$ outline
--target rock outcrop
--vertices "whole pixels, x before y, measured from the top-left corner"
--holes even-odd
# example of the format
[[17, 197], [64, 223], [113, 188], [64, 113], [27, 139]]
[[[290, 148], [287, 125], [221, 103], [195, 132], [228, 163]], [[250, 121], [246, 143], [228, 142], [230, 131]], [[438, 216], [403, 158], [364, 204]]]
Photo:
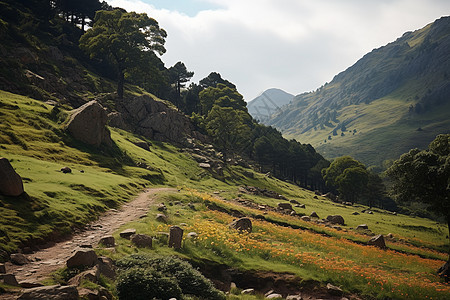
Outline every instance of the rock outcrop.
[[55, 300], [75, 300], [79, 299], [78, 289], [74, 286], [65, 286], [56, 285], [52, 286], [46, 286], [28, 289], [25, 289], [22, 294], [17, 299], [24, 300], [50, 299]]
[[109, 125], [126, 130], [130, 130], [137, 134], [139, 134], [154, 140], [171, 142], [183, 145], [188, 144], [187, 139], [190, 137], [205, 141], [205, 137], [195, 130], [193, 125], [187, 117], [175, 109], [170, 107], [162, 101], [157, 101], [148, 95], [144, 95], [126, 99], [116, 103], [117, 112], [109, 114], [110, 120]]
[[2, 157], [0, 160], [0, 194], [7, 196], [17, 196], [21, 195], [24, 191], [22, 179], [15, 171], [11, 165], [8, 159]]
[[87, 144], [99, 147], [102, 144], [109, 146], [113, 144], [109, 131], [106, 127], [107, 121], [107, 114], [105, 110], [97, 101], [93, 100], [83, 105], [72, 112], [66, 127], [75, 139], [79, 140]]

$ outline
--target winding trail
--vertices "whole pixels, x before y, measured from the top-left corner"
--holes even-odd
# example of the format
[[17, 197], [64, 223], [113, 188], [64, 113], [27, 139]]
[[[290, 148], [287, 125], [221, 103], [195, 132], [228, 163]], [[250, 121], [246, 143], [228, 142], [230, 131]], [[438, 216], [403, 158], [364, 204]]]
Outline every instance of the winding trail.
[[[121, 226], [125, 224], [138, 219], [146, 215], [149, 209], [150, 205], [154, 204], [158, 194], [164, 192], [174, 192], [178, 190], [171, 188], [151, 188], [146, 189], [133, 200], [123, 205], [118, 209], [112, 209], [104, 213], [95, 221], [87, 225], [85, 229], [78, 233], [72, 235], [64, 241], [58, 242], [47, 248], [37, 251], [32, 254], [26, 255], [29, 259], [30, 263], [20, 266], [14, 265], [9, 262], [6, 265], [7, 272], [15, 275], [18, 282], [26, 281], [29, 282], [40, 282], [50, 277], [51, 273], [64, 266], [67, 259], [72, 255], [73, 251], [77, 246], [86, 245], [91, 245], [95, 247], [103, 236], [111, 234]], [[0, 295], [0, 300], [12, 298], [1, 297], [5, 295]]]

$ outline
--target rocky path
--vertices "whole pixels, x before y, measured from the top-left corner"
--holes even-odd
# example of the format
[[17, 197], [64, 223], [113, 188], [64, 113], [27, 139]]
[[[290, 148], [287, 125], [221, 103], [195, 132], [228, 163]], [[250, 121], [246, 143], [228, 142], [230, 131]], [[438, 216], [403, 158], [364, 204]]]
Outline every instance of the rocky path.
[[[6, 265], [7, 272], [15, 275], [18, 282], [40, 282], [49, 277], [51, 273], [64, 266], [67, 259], [71, 256], [72, 252], [76, 247], [84, 245], [91, 245], [95, 247], [103, 236], [111, 234], [121, 226], [127, 223], [138, 219], [147, 214], [149, 206], [153, 204], [158, 194], [164, 192], [175, 192], [177, 189], [169, 188], [154, 188], [144, 190], [139, 196], [132, 201], [125, 204], [118, 210], [112, 209], [101, 215], [99, 219], [87, 225], [86, 229], [73, 235], [69, 239], [57, 243], [45, 249], [40, 250], [32, 254], [26, 255], [30, 262], [24, 265], [19, 266], [8, 263]], [[0, 295], [0, 300], [12, 298], [5, 298]]]

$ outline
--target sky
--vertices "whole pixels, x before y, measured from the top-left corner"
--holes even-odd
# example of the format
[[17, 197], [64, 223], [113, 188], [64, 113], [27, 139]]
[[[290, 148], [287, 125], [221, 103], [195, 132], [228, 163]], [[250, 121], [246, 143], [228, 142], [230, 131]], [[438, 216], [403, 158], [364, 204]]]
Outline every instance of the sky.
[[395, 40], [406, 32], [419, 29], [439, 18], [450, 14], [450, 0], [233, 0], [106, 0], [111, 6], [124, 8], [128, 11], [144, 12], [158, 21], [160, 27], [166, 30], [168, 34], [165, 46], [167, 51], [161, 58], [167, 68], [180, 61], [184, 63], [189, 71], [194, 71], [193, 82], [197, 82], [213, 72], [217, 72], [236, 85], [238, 90], [244, 97], [246, 101], [250, 101], [268, 88], [279, 88], [295, 95], [315, 90], [352, 65], [365, 54]]

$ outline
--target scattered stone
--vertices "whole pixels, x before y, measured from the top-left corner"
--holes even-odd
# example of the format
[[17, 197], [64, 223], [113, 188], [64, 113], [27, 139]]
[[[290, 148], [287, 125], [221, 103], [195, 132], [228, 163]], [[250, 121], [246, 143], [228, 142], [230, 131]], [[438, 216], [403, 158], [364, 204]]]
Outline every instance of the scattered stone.
[[270, 289], [272, 290], [270, 290], [264, 294], [265, 297], [269, 296], [269, 295], [274, 293], [274, 290]]
[[250, 233], [252, 232], [252, 223], [250, 219], [246, 217], [245, 217], [243, 218], [242, 218], [235, 220], [229, 224], [229, 227], [235, 229], [239, 231], [246, 231]]
[[98, 267], [94, 267], [93, 269], [87, 270], [78, 274], [70, 279], [69, 279], [68, 283], [69, 285], [78, 286], [80, 285], [82, 281], [89, 281], [94, 283], [98, 283], [97, 282], [99, 278], [99, 274]]
[[339, 226], [335, 226], [337, 225], [331, 227], [336, 230], [340, 231], [343, 229]]
[[98, 259], [96, 254], [94, 250], [90, 249], [80, 249], [75, 252], [75, 254], [66, 261], [66, 264], [68, 268], [74, 267], [85, 266], [90, 267], [94, 266], [97, 262]]
[[211, 164], [207, 163], [199, 163], [198, 166], [202, 168], [207, 169], [211, 168]]
[[152, 248], [152, 237], [149, 236], [144, 234], [135, 234], [131, 236], [131, 242], [138, 247], [147, 248]]
[[24, 265], [28, 263], [29, 263], [29, 259], [24, 255], [20, 253], [10, 254], [10, 259], [13, 264], [20, 265]]
[[314, 199], [318, 199], [318, 196], [315, 195], [313, 198]]
[[328, 215], [326, 219], [333, 224], [345, 225], [344, 218], [342, 216], [338, 215]]
[[193, 239], [197, 238], [198, 236], [199, 235], [195, 232], [191, 232], [187, 234], [187, 237]]
[[66, 128], [71, 133], [73, 137], [87, 144], [99, 147], [102, 143], [110, 147], [113, 143], [109, 131], [106, 127], [107, 119], [107, 114], [105, 110], [97, 101], [93, 100], [85, 104], [73, 111], [70, 117]]
[[301, 204], [296, 200], [290, 200], [290, 203], [295, 204]]
[[192, 203], [188, 203], [188, 207], [193, 210], [196, 210], [195, 205]]
[[302, 215], [301, 220], [308, 222], [311, 221], [311, 218], [308, 216], [303, 216]]
[[333, 201], [336, 201], [337, 199], [336, 195], [332, 194], [334, 193], [329, 192], [323, 195], [322, 196], [327, 198]]
[[304, 209], [306, 209], [306, 205], [305, 204], [301, 204], [297, 207]]
[[286, 300], [303, 300], [302, 296], [300, 295], [288, 295], [286, 298]]
[[313, 211], [310, 215], [311, 218], [319, 218], [319, 217], [315, 211]]
[[130, 239], [132, 235], [136, 234], [136, 229], [132, 228], [130, 228], [125, 230], [119, 233], [120, 237], [124, 238], [129, 240]]
[[356, 230], [367, 230], [369, 229], [367, 224], [360, 224], [362, 225], [358, 225], [356, 228]]
[[328, 291], [331, 295], [334, 295], [341, 296], [343, 293], [342, 289], [329, 283], [328, 282], [326, 287]]
[[241, 294], [244, 295], [254, 295], [255, 291], [253, 288], [248, 288], [250, 289], [245, 289], [241, 291]]
[[368, 241], [368, 245], [372, 245], [378, 247], [382, 249], [384, 249], [386, 248], [385, 241], [383, 235], [377, 235], [373, 237]]
[[369, 210], [370, 211], [366, 211], [367, 214], [373, 214], [373, 212]]
[[349, 206], [353, 206], [353, 203], [351, 202], [343, 202], [344, 205]]
[[359, 212], [356, 212], [356, 211], [351, 214], [353, 215], [359, 215]]
[[232, 289], [236, 289], [237, 288], [236, 283], [232, 282], [230, 284], [230, 291]]
[[289, 203], [278, 203], [278, 208], [284, 210], [292, 210], [292, 205]]
[[105, 236], [100, 239], [99, 244], [104, 245], [106, 247], [114, 247], [115, 245], [115, 238], [113, 236], [109, 235], [107, 236]]
[[42, 299], [42, 300], [46, 299], [57, 300], [79, 300], [79, 294], [77, 288], [74, 286], [66, 286], [54, 285], [52, 286], [46, 286], [28, 289], [25, 289], [22, 293], [18, 298], [18, 300], [37, 300]]
[[0, 274], [6, 274], [6, 267], [4, 263], [0, 263]]
[[168, 219], [166, 215], [162, 214], [157, 214], [156, 217], [156, 219], [158, 222], [167, 223]]
[[166, 211], [167, 209], [167, 208], [164, 203], [162, 203], [158, 205], [157, 210], [163, 212], [161, 211]]
[[18, 284], [23, 288], [34, 288], [44, 286], [42, 283], [30, 281], [22, 281]]
[[99, 257], [98, 259], [97, 266], [100, 274], [112, 279], [115, 279], [116, 275], [116, 268], [111, 258], [107, 257]]
[[173, 247], [175, 249], [180, 249], [181, 247], [182, 238], [183, 234], [183, 229], [182, 229], [178, 226], [172, 226], [170, 227], [169, 236], [169, 240], [168, 245], [169, 247]]
[[271, 294], [267, 296], [266, 295], [266, 299], [272, 299], [283, 298], [281, 294], [273, 293], [275, 294]]
[[392, 233], [388, 233], [386, 236], [386, 238], [393, 239], [394, 237]]
[[64, 167], [60, 169], [61, 172], [65, 174], [69, 173], [73, 173], [72, 172], [71, 168], [67, 167]]
[[3, 274], [5, 275], [1, 275], [0, 278], [4, 279], [3, 280], [3, 283], [7, 285], [14, 286], [19, 286], [19, 283], [18, 283], [16, 278], [15, 275], [11, 274]]
[[16, 172], [10, 163], [8, 159], [1, 157], [0, 160], [0, 194], [7, 196], [17, 196], [21, 195], [24, 191], [22, 179]]
[[450, 280], [450, 260], [443, 265], [439, 268], [437, 274], [442, 278], [446, 281], [444, 282], [449, 282]]

